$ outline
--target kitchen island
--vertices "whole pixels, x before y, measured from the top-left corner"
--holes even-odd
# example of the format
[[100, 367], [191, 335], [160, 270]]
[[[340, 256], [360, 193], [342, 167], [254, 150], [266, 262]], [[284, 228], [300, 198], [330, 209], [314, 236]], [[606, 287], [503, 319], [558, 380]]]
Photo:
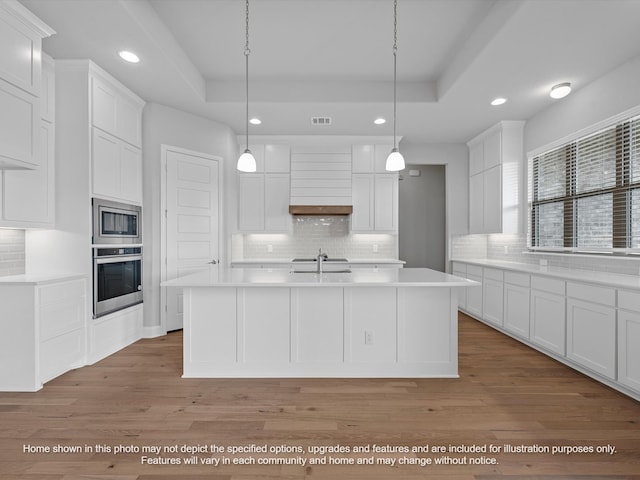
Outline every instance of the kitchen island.
[[294, 272], [289, 269], [249, 269], [212, 266], [207, 270], [165, 282], [162, 286], [181, 287], [184, 293], [184, 340], [183, 377], [458, 377], [457, 319], [458, 289], [477, 284], [469, 280], [428, 269], [356, 269], [346, 272]]

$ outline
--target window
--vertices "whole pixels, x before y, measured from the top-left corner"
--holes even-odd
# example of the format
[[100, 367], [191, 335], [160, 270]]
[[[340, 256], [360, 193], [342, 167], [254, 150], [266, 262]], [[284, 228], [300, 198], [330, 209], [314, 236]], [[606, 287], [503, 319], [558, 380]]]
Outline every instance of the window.
[[640, 117], [635, 117], [529, 159], [529, 182], [530, 245], [531, 249], [553, 250], [640, 253]]

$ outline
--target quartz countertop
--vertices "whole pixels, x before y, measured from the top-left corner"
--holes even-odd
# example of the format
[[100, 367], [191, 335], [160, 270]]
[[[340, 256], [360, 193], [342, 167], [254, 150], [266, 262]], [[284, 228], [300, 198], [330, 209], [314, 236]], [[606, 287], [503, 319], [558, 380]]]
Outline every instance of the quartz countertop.
[[480, 284], [464, 278], [425, 268], [378, 269], [370, 268], [357, 268], [348, 273], [338, 273], [327, 271], [319, 275], [313, 271], [302, 273], [294, 273], [288, 268], [261, 269], [257, 268], [230, 268], [218, 266], [211, 266], [205, 270], [179, 278], [163, 282], [161, 286], [174, 287], [308, 287], [314, 286], [363, 287], [379, 286], [408, 287], [414, 286], [423, 287], [466, 287]]
[[66, 273], [61, 273], [57, 274], [27, 274], [13, 275], [0, 277], [0, 286], [17, 285], [35, 285], [33, 286], [43, 285], [65, 281], [87, 278], [87, 276], [82, 274]]
[[[315, 264], [315, 261], [302, 262], [300, 261], [293, 262], [293, 258], [288, 257], [284, 258], [273, 258], [257, 258], [251, 259], [233, 260], [231, 264], [240, 266], [244, 264], [252, 265], [259, 264], [267, 265], [272, 264], [276, 265], [293, 263], [297, 264], [304, 263], [311, 263]], [[346, 263], [355, 265], [356, 264], [402, 264], [406, 263], [402, 260], [387, 258], [357, 258], [355, 259], [347, 259]], [[310, 255], [303, 258], [311, 258], [314, 256]], [[339, 263], [337, 262], [331, 262], [330, 259], [328, 263]]]
[[463, 263], [485, 267], [492, 267], [500, 269], [546, 276], [564, 279], [565, 280], [596, 284], [618, 288], [627, 288], [636, 290], [640, 290], [640, 276], [636, 275], [630, 275], [582, 269], [577, 269], [564, 267], [539, 265], [523, 263], [481, 259], [455, 259], [451, 262]]

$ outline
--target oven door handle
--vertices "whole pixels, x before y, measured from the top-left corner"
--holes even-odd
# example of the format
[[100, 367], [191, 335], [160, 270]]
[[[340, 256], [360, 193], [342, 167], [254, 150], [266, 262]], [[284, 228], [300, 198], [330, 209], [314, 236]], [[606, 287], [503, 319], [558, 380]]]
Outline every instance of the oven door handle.
[[98, 257], [94, 257], [94, 262], [97, 264], [101, 264], [118, 263], [132, 261], [138, 261], [142, 260], [142, 255], [134, 255], [128, 256], [124, 256], [120, 256]]

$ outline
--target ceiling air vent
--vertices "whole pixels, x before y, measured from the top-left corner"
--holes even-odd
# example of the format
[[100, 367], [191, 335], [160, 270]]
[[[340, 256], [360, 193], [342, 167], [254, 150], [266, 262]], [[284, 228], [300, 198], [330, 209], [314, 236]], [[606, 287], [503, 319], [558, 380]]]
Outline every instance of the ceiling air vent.
[[331, 117], [311, 117], [311, 121], [312, 125], [324, 126], [325, 125], [331, 125], [332, 121]]

